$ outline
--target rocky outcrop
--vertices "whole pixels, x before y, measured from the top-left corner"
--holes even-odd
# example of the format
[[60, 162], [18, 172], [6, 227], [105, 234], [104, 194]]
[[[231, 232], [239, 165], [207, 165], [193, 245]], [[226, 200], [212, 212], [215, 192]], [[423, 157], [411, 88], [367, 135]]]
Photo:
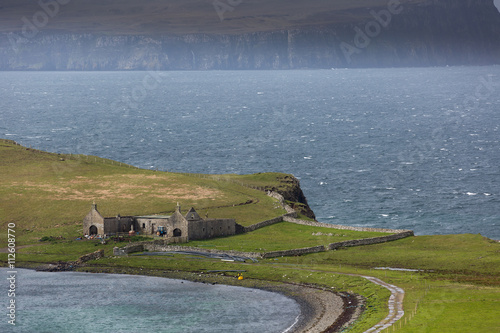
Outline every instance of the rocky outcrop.
[[0, 70], [178, 70], [277, 69], [367, 67], [428, 66], [500, 64], [500, 14], [493, 4], [493, 0], [424, 0], [407, 2], [402, 0], [399, 6], [390, 7], [391, 0], [385, 7], [352, 9], [344, 15], [357, 18], [348, 22], [320, 26], [314, 25], [304, 28], [227, 35], [223, 34], [153, 35], [109, 35], [53, 33], [45, 31], [34, 33], [11, 32], [0, 35]]
[[281, 195], [288, 205], [299, 214], [303, 215], [315, 220], [316, 218], [314, 213], [309, 206], [306, 198], [300, 186], [300, 181], [292, 175], [288, 175], [286, 176], [278, 178], [280, 185], [276, 186], [268, 186], [264, 189], [269, 192], [275, 192]]

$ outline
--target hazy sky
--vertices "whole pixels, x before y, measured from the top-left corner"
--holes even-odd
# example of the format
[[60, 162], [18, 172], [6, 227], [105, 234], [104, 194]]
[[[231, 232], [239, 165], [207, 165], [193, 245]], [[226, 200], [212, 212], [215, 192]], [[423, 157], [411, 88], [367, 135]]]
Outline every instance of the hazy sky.
[[500, 0], [494, 0], [495, 5], [499, 10], [500, 12]]

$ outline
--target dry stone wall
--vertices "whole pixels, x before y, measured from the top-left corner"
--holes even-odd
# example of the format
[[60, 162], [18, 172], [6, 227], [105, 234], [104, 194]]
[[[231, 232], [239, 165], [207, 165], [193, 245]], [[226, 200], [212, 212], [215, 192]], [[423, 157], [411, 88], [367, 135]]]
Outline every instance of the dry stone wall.
[[244, 228], [244, 232], [249, 232], [254, 231], [260, 228], [261, 228], [284, 221], [287, 217], [293, 218], [297, 216], [297, 212], [292, 212], [294, 213], [289, 213], [278, 217], [273, 219], [268, 220], [246, 227], [242, 227]]
[[126, 246], [121, 248], [117, 247], [114, 247], [113, 250], [113, 254], [116, 256], [127, 255], [130, 253], [136, 252], [140, 252], [144, 251], [144, 246], [141, 242], [141, 244], [134, 243], [136, 244], [128, 245]]
[[78, 260], [79, 263], [88, 262], [86, 261], [95, 260], [104, 257], [104, 250], [100, 249], [102, 250], [98, 250], [92, 253], [81, 256]]
[[356, 246], [369, 245], [381, 243], [392, 241], [408, 237], [415, 236], [412, 230], [386, 236], [377, 237], [346, 241], [329, 244], [328, 250], [334, 250], [343, 247], [351, 247]]
[[284, 221], [299, 224], [310, 226], [319, 227], [329, 228], [343, 230], [347, 230], [367, 232], [371, 232], [392, 233], [390, 234], [407, 232], [411, 231], [413, 233], [411, 230], [395, 229], [373, 228], [357, 227], [340, 225], [336, 225], [312, 221], [303, 220], [292, 217], [284, 217]]
[[276, 192], [272, 191], [268, 191], [267, 194], [267, 195], [276, 199], [280, 202], [281, 206], [286, 210], [287, 214], [295, 214], [294, 218], [295, 217], [297, 217], [297, 212], [291, 207], [287, 204], [286, 203], [284, 197], [280, 194]]
[[171, 245], [163, 245], [148, 243], [150, 244], [145, 245], [143, 249], [153, 252], [170, 252], [168, 251], [177, 252], [190, 251], [207, 253], [212, 254], [216, 254], [234, 256], [240, 257], [257, 258], [262, 258], [262, 253], [252, 252], [244, 252], [228, 250], [207, 249], [203, 249], [196, 247], [179, 246]]
[[284, 221], [304, 225], [344, 230], [387, 233], [391, 235], [332, 243], [327, 246], [319, 246], [281, 251], [263, 252], [265, 253], [229, 251], [212, 249], [201, 249], [196, 247], [176, 246], [169, 245], [169, 240], [159, 240], [152, 242], [145, 242], [132, 244], [122, 248], [114, 248], [114, 255], [125, 255], [129, 253], [142, 251], [146, 250], [155, 252], [174, 251], [192, 251], [216, 254], [232, 255], [236, 256], [252, 258], [271, 258], [287, 256], [296, 256], [333, 250], [343, 247], [348, 247], [377, 244], [414, 236], [413, 230], [406, 230], [356, 227], [329, 224], [298, 219], [295, 211], [285, 203], [284, 198], [278, 193], [270, 191], [268, 195], [278, 200], [283, 207], [287, 210], [287, 214], [246, 227], [238, 226], [242, 232], [251, 232], [270, 225]]
[[188, 242], [188, 236], [181, 236], [183, 237], [178, 237], [159, 240], [152, 241], [152, 242], [148, 241], [138, 242], [133, 243], [121, 248], [117, 247], [113, 247], [113, 254], [118, 256], [125, 255], [136, 252], [140, 252], [148, 250], [148, 246], [165, 246], [169, 244], [175, 244], [184, 243]]
[[326, 249], [325, 246], [315, 246], [315, 247], [287, 250], [281, 251], [277, 251], [262, 253], [262, 258], [271, 258], [289, 256], [298, 256], [313, 253], [323, 252], [327, 250]]

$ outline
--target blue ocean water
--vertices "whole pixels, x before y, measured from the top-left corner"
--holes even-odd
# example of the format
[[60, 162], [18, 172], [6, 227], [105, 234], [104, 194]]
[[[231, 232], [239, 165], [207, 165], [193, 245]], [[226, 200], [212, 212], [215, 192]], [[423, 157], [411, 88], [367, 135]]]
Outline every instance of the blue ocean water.
[[[95, 274], [71, 272], [48, 273], [19, 269], [16, 275], [16, 294], [14, 299], [16, 306], [16, 326], [9, 325], [5, 317], [0, 323], [0, 332], [46, 333], [101, 332], [162, 332], [167, 333], [204, 332], [208, 333], [221, 332], [245, 332], [249, 333], [262, 332], [271, 333], [284, 332], [293, 326], [300, 314], [300, 307], [297, 302], [282, 295], [261, 290], [230, 286], [212, 285], [154, 277], [113, 274]], [[9, 276], [6, 268], [0, 268], [2, 280]], [[5, 282], [5, 290], [9, 289]]]
[[0, 72], [0, 137], [12, 139], [28, 146], [53, 152], [92, 154], [147, 168], [194, 173], [250, 173], [272, 171], [292, 173], [299, 178], [310, 205], [320, 221], [345, 225], [413, 229], [417, 234], [476, 233], [500, 240], [500, 108], [500, 66], [478, 67], [272, 71], [181, 72]]

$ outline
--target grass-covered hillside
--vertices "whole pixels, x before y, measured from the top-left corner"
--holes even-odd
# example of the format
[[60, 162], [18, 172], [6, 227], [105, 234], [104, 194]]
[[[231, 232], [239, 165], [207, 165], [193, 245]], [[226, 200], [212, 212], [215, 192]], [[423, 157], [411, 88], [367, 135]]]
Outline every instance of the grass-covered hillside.
[[[105, 257], [85, 264], [82, 271], [143, 274], [193, 279], [254, 287], [271, 282], [307, 283], [333, 291], [357, 293], [365, 298], [364, 312], [355, 325], [342, 332], [364, 332], [388, 315], [389, 291], [366, 280], [363, 276], [373, 276], [404, 289], [404, 317], [384, 332], [500, 332], [500, 243], [477, 235], [446, 235], [410, 237], [388, 243], [348, 248], [295, 257], [283, 257], [242, 263], [182, 254], [113, 256], [112, 248], [127, 243], [114, 241], [103, 244], [98, 240], [76, 240], [82, 234], [82, 220], [94, 200], [103, 216], [171, 213], [178, 201], [186, 212], [193, 205], [202, 216], [235, 218], [237, 222], [246, 226], [285, 214], [277, 200], [268, 196], [262, 189], [273, 188], [286, 192], [290, 182], [287, 174], [271, 173], [251, 175], [202, 175], [180, 174], [142, 170], [116, 162], [92, 156], [59, 155], [28, 149], [6, 140], [0, 140], [0, 239], [6, 244], [8, 226], [15, 223], [16, 247], [16, 267], [35, 267], [41, 264], [76, 260], [82, 255], [103, 248]], [[345, 240], [379, 236], [379, 233], [347, 231], [282, 222], [245, 234], [222, 238], [191, 242], [185, 245], [208, 249], [260, 252], [316, 246]], [[6, 245], [0, 247], [0, 265], [7, 265]], [[231, 271], [242, 271], [245, 278], [242, 282]], [[405, 269], [410, 271], [381, 270], [383, 267]], [[215, 270], [223, 273], [209, 273]]]
[[47, 234], [53, 235], [58, 233], [63, 236], [77, 236], [81, 234], [82, 219], [90, 209], [92, 202], [96, 202], [103, 216], [128, 215], [165, 214], [173, 212], [178, 201], [186, 212], [193, 205], [201, 215], [216, 218], [236, 218], [237, 223], [246, 226], [281, 215], [286, 212], [278, 204], [263, 191], [254, 188], [267, 186], [280, 187], [288, 185], [279, 183], [286, 175], [270, 173], [250, 176], [226, 175], [201, 175], [169, 173], [138, 169], [121, 163], [92, 156], [54, 154], [31, 149], [20, 146], [11, 141], [0, 140], [0, 225], [2, 234], [8, 223], [15, 223], [21, 244], [32, 243]]

